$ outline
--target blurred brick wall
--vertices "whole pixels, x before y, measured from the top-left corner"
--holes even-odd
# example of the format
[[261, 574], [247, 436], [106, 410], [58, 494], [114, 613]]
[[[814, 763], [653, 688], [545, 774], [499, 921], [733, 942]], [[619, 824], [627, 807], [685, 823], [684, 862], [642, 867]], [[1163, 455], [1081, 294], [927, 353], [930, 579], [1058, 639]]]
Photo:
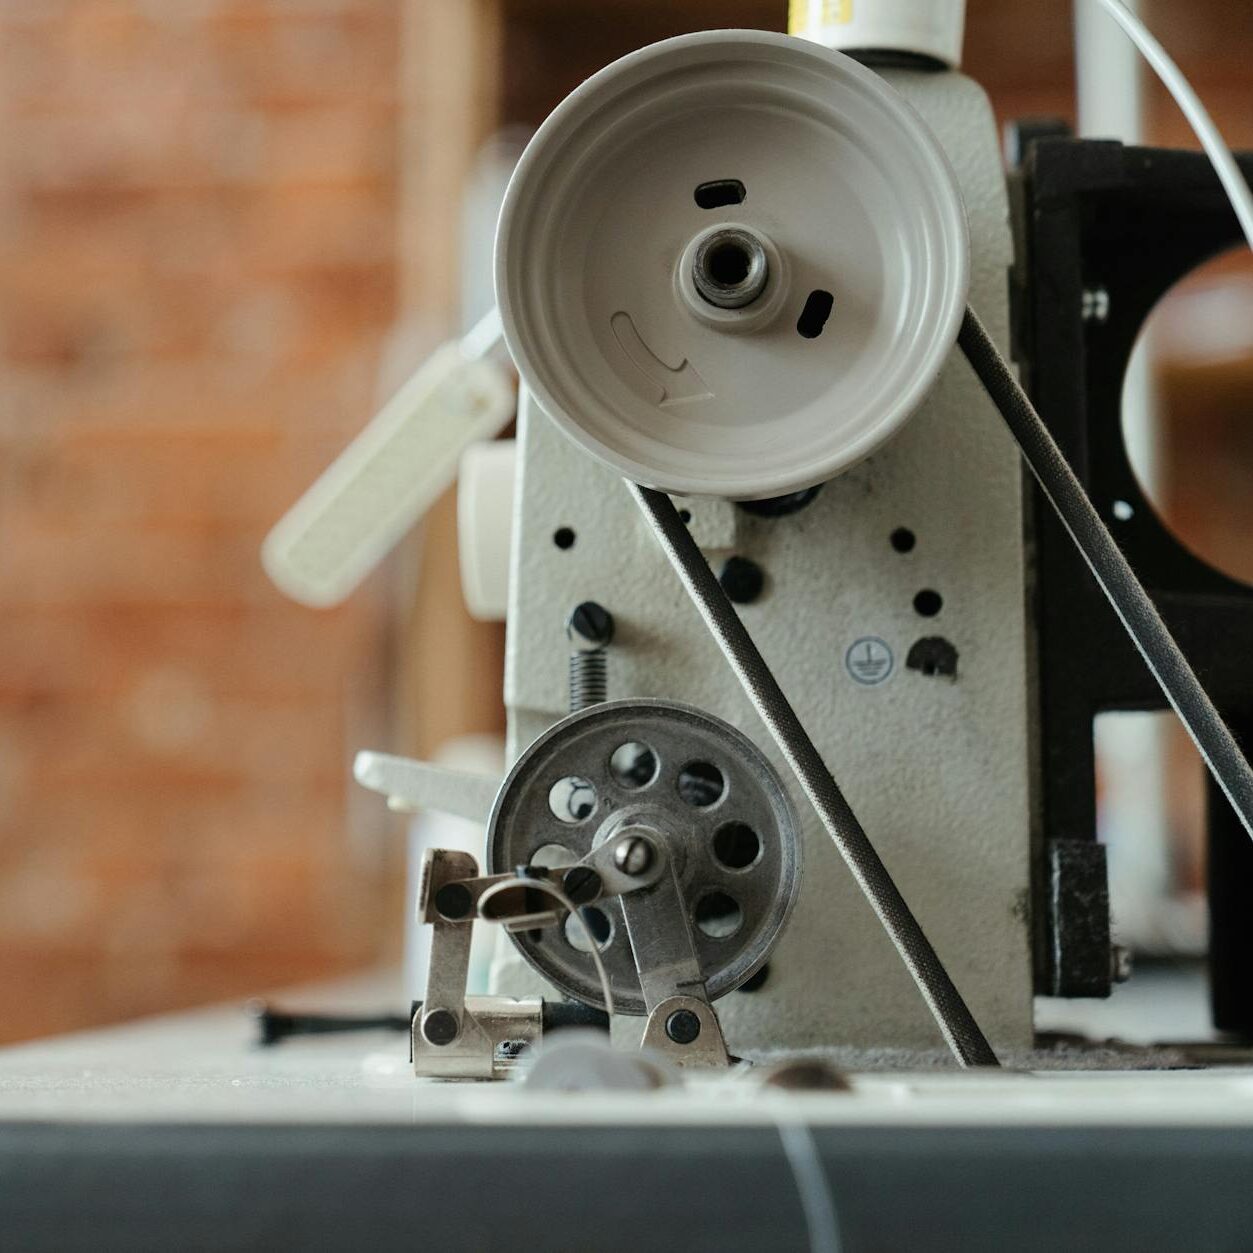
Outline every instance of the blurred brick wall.
[[284, 602], [263, 577], [256, 554], [264, 533], [371, 410], [381, 340], [394, 315], [397, 0], [0, 0], [0, 972], [0, 1039], [11, 1039], [265, 988], [366, 963], [380, 942], [378, 818], [346, 814], [351, 752], [376, 731], [384, 615], [378, 590], [320, 615]]

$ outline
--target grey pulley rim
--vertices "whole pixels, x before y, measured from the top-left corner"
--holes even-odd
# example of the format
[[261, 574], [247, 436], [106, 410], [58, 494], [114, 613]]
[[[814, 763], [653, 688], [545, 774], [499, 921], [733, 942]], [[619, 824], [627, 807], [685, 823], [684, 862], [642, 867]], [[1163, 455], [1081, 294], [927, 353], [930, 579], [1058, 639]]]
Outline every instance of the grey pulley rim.
[[[764, 754], [738, 730], [700, 710], [677, 703], [652, 699], [608, 702], [569, 716], [536, 739], [521, 755], [501, 787], [488, 824], [487, 859], [490, 873], [506, 873], [560, 847], [567, 855], [548, 864], [572, 864], [625, 825], [644, 824], [657, 833], [677, 871], [680, 892], [710, 999], [734, 990], [762, 967], [790, 915], [801, 881], [799, 826], [786, 790]], [[601, 984], [589, 953], [574, 946], [561, 925], [510, 936], [528, 963], [564, 993], [603, 1009]], [[646, 1011], [619, 902], [611, 899], [596, 903], [611, 931], [600, 949], [618, 1012], [640, 1015]], [[703, 903], [718, 894], [731, 899], [739, 911], [739, 925], [726, 935], [708, 935], [701, 926]], [[633, 756], [631, 769], [616, 752], [625, 745], [644, 745], [652, 754], [651, 765]], [[715, 797], [709, 775], [692, 767], [707, 765], [720, 774], [723, 786]], [[746, 827], [759, 842], [754, 851], [736, 824]]]
[[[803, 40], [757, 31], [714, 31], [663, 41], [615, 62], [576, 89], [544, 123], [523, 154], [507, 192], [496, 237], [496, 287], [506, 341], [525, 383], [556, 422], [585, 449], [632, 480], [673, 493], [746, 499], [785, 494], [829, 479], [872, 453], [916, 411], [956, 341], [968, 285], [969, 244], [961, 194], [942, 150], [921, 119], [890, 85], [852, 59]], [[718, 276], [696, 265], [709, 233], [720, 230], [745, 233], [741, 270]], [[829, 292], [834, 304], [819, 334], [808, 338], [797, 330], [811, 293]], [[696, 188], [719, 182], [744, 190], [706, 208], [697, 203]]]

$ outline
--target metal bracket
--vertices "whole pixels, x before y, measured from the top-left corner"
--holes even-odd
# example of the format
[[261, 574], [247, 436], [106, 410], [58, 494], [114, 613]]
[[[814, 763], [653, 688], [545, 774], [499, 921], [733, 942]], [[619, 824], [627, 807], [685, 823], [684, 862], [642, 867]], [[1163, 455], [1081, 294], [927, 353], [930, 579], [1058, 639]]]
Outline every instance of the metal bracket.
[[473, 923], [478, 899], [489, 886], [512, 876], [496, 876], [479, 880], [477, 861], [470, 855], [461, 851], [434, 849], [426, 853], [419, 895], [419, 917], [434, 926], [425, 1001], [415, 1008], [411, 1032], [412, 1058], [416, 1074], [429, 1077], [494, 1078], [507, 1071], [524, 1045], [538, 1041], [542, 1035], [542, 1003], [539, 999], [520, 1001], [494, 997], [465, 998]]
[[667, 861], [667, 872], [649, 890], [622, 896], [622, 906], [632, 951], [649, 1015], [642, 1043], [659, 1051], [679, 1065], [728, 1066], [729, 1057], [718, 1019], [710, 1005], [673, 865]]
[[[542, 1039], [545, 1015], [543, 1001], [465, 996], [473, 924], [476, 916], [498, 922], [512, 930], [555, 925], [561, 916], [553, 909], [537, 909], [525, 877], [509, 874], [479, 877], [476, 859], [464, 852], [434, 848], [426, 853], [418, 903], [419, 918], [433, 927], [426, 1000], [415, 1006], [410, 1035], [415, 1074], [428, 1077], [491, 1079], [507, 1073], [524, 1047]], [[643, 1042], [680, 1065], [727, 1066], [729, 1058], [718, 1020], [709, 1001], [674, 867], [661, 841], [639, 824], [627, 824], [573, 867], [563, 870], [562, 885], [577, 906], [612, 895], [621, 901], [634, 960], [649, 1015]]]

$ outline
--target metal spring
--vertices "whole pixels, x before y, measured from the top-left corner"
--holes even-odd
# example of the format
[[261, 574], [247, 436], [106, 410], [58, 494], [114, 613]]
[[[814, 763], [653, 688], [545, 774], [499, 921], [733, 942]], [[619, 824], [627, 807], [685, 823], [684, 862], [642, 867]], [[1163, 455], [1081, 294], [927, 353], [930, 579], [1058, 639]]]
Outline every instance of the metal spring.
[[569, 661], [569, 702], [570, 712], [577, 712], [606, 701], [608, 697], [607, 658], [604, 648], [571, 653]]

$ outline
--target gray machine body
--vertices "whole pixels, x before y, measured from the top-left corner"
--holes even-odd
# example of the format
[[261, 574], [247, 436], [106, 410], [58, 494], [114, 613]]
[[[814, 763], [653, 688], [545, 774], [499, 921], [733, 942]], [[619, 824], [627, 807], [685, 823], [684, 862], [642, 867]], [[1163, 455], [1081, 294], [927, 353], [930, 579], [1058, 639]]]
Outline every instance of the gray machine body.
[[[684, 500], [694, 535], [716, 570], [729, 555], [751, 558], [766, 572], [764, 592], [738, 610], [984, 1030], [996, 1047], [1026, 1046], [1032, 1035], [1032, 971], [1029, 916], [1032, 797], [1022, 471], [1018, 453], [973, 374], [955, 350], [927, 401], [901, 434], [867, 461], [823, 487], [814, 502], [790, 516], [759, 518], [724, 500]], [[688, 702], [725, 719], [754, 739], [790, 784], [803, 827], [803, 880], [797, 905], [760, 989], [730, 993], [717, 1004], [730, 1050], [739, 1054], [840, 1044], [868, 1047], [930, 1048], [939, 1034], [906, 971], [672, 572], [620, 479], [573, 444], [524, 392], [520, 409], [506, 670], [509, 759], [567, 712], [566, 616], [576, 603], [593, 599], [611, 610], [617, 626], [609, 656], [610, 698], [655, 697]], [[884, 76], [918, 108], [950, 156], [967, 204], [972, 242], [971, 302], [1004, 349], [1008, 341], [1008, 267], [1012, 261], [1007, 196], [992, 112], [982, 89], [959, 73], [889, 70]], [[518, 996], [551, 991], [503, 939], [491, 990]], [[940, 612], [924, 617], [914, 603], [919, 591], [939, 594]], [[916, 538], [910, 551], [898, 551], [890, 537], [903, 527]], [[575, 543], [562, 549], [552, 539], [559, 527], [574, 531]], [[945, 657], [943, 666], [919, 664], [919, 653]]]

